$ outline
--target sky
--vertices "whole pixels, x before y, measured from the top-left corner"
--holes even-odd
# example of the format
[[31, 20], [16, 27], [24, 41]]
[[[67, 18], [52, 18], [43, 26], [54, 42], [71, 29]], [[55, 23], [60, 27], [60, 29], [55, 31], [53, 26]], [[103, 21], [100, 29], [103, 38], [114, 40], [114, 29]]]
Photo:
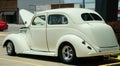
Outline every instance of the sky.
[[[83, 2], [83, 0], [64, 0], [65, 3], [79, 3]], [[85, 2], [95, 2], [95, 0], [85, 0]]]

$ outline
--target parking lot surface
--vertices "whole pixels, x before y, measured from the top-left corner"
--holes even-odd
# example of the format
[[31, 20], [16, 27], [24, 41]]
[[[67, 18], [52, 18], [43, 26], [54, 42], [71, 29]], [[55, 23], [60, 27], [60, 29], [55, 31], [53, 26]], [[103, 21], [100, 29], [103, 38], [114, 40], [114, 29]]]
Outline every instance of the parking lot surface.
[[23, 25], [13, 24], [9, 24], [9, 29], [5, 31], [0, 31], [0, 66], [9, 66], [7, 65], [12, 66], [120, 66], [120, 60], [116, 58], [112, 58], [108, 60], [103, 60], [99, 58], [81, 58], [77, 59], [77, 61], [75, 63], [67, 64], [62, 63], [59, 59], [60, 58], [53, 57], [43, 56], [33, 55], [29, 55], [21, 54], [14, 56], [8, 56], [6, 52], [5, 48], [2, 47], [2, 42], [4, 38], [8, 35], [12, 33], [17, 33], [19, 32], [19, 28], [25, 26]]

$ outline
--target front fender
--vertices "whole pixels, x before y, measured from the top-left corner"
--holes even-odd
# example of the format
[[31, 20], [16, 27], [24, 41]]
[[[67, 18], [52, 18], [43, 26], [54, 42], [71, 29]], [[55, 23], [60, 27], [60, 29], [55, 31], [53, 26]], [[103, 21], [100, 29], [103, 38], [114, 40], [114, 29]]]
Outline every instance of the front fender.
[[20, 34], [11, 34], [7, 36], [4, 40], [2, 44], [4, 48], [6, 45], [7, 41], [12, 41], [15, 47], [15, 52], [17, 53], [21, 53], [25, 51], [30, 50], [30, 49], [25, 38], [25, 37]]
[[[63, 42], [68, 42], [74, 47], [76, 54], [77, 57], [85, 57], [89, 56], [90, 53], [95, 53], [96, 52], [94, 48], [89, 44], [86, 42], [85, 42], [86, 41], [81, 38], [75, 35], [69, 34], [70, 35], [66, 35], [60, 38], [57, 44], [57, 52], [56, 53], [58, 57], [58, 51], [60, 50], [58, 50], [61, 44], [63, 44]], [[83, 41], [84, 42], [86, 43], [84, 45]]]

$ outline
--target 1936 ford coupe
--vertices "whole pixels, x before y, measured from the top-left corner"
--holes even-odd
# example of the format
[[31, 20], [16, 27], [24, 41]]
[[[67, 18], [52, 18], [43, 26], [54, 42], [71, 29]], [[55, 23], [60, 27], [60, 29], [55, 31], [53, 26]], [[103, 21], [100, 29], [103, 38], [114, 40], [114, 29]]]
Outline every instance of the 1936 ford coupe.
[[68, 63], [72, 62], [78, 57], [83, 57], [102, 56], [108, 56], [112, 54], [115, 54], [120, 53], [120, 48], [117, 41], [113, 31], [111, 27], [105, 23], [103, 19], [99, 14], [94, 11], [88, 9], [76, 8], [65, 8], [63, 9], [56, 9], [43, 11], [37, 12], [34, 14], [24, 9], [20, 10], [20, 14], [22, 18], [25, 25], [25, 27], [21, 28], [19, 33], [17, 34], [11, 34], [6, 37], [3, 42], [3, 47], [6, 47], [6, 50], [8, 55], [23, 54], [44, 55], [47, 56], [53, 56], [60, 57], [60, 58], [63, 62]]

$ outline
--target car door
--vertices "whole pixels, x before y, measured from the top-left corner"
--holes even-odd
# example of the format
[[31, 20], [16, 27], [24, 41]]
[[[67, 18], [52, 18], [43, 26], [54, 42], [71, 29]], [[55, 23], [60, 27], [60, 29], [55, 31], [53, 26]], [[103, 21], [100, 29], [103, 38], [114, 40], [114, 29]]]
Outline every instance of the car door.
[[44, 14], [42, 14], [42, 15], [34, 17], [32, 21], [32, 24], [30, 28], [31, 36], [33, 44], [32, 43], [31, 49], [34, 50], [47, 51], [48, 51], [47, 43], [46, 38], [46, 18]]
[[49, 48], [49, 50], [54, 52], [55, 50], [56, 52], [56, 45], [59, 39], [63, 36], [71, 33], [70, 31], [72, 30], [69, 28], [68, 22], [68, 18], [66, 14], [62, 13], [58, 13], [56, 14], [52, 13], [48, 13], [48, 19], [47, 32], [47, 37]]

